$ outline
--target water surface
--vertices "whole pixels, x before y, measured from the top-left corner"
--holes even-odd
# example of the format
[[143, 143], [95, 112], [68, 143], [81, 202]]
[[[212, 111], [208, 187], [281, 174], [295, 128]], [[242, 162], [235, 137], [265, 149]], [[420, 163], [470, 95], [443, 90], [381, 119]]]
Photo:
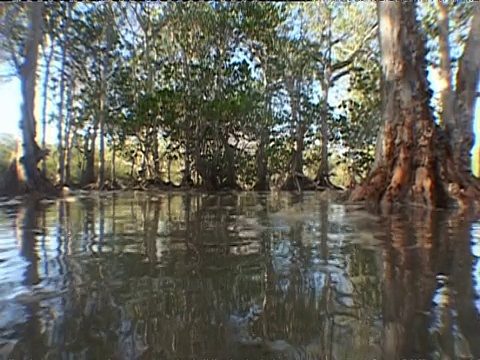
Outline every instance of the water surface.
[[200, 194], [108, 193], [75, 197], [43, 205], [0, 208], [0, 359], [219, 359], [386, 359], [467, 359], [480, 358], [480, 286], [478, 282], [480, 225], [469, 223], [446, 213], [428, 213], [419, 208], [385, 219], [356, 207], [336, 204], [317, 194]]

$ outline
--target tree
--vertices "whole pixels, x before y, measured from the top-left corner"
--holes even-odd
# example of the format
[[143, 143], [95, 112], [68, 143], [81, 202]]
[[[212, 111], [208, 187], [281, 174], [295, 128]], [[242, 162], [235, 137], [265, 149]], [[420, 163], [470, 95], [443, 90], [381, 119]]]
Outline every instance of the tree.
[[41, 3], [33, 3], [29, 4], [18, 4], [2, 11], [4, 29], [3, 38], [4, 46], [16, 71], [17, 75], [20, 79], [22, 100], [20, 125], [23, 143], [22, 147], [23, 153], [19, 160], [23, 167], [26, 187], [18, 186], [21, 180], [18, 176], [18, 164], [14, 163], [10, 169], [10, 174], [7, 174], [3, 190], [10, 195], [14, 192], [53, 192], [53, 187], [41, 174], [37, 166], [40, 161], [48, 155], [48, 151], [40, 148], [36, 141], [36, 120], [34, 114], [36, 76], [39, 53], [39, 46], [43, 38], [45, 5]]
[[[433, 115], [429, 105], [431, 94], [427, 80], [424, 37], [420, 31], [416, 18], [416, 6], [412, 3], [404, 4], [388, 2], [378, 2], [378, 9], [380, 42], [382, 61], [383, 132], [382, 140], [377, 143], [379, 158], [367, 179], [351, 193], [350, 200], [373, 200], [387, 206], [405, 199], [425, 205], [430, 208], [447, 206], [450, 194], [463, 209], [478, 193], [478, 188], [470, 172], [465, 169], [463, 161], [457, 156], [463, 151], [458, 149], [458, 138], [456, 134], [472, 112], [468, 105], [460, 98], [454, 102], [458, 109], [454, 126], [443, 129], [435, 124]], [[478, 48], [477, 24], [474, 15], [470, 37], [464, 52], [465, 62], [464, 67], [474, 64], [471, 57]], [[466, 83], [469, 76], [464, 70], [460, 70], [457, 81], [459, 90]], [[469, 68], [472, 74], [478, 74], [478, 69], [473, 66]], [[471, 142], [467, 142], [466, 147], [471, 146]]]

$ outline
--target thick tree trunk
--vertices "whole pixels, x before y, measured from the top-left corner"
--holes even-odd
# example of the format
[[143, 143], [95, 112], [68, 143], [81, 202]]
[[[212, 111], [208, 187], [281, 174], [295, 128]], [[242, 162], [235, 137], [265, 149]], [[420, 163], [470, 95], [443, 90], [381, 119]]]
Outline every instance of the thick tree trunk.
[[416, 20], [414, 3], [379, 2], [378, 6], [383, 72], [383, 110], [384, 126], [381, 146], [383, 155], [365, 182], [351, 193], [351, 200], [374, 200], [386, 205], [407, 200], [424, 204], [430, 207], [445, 206], [447, 198], [442, 179], [449, 175], [449, 171], [441, 167], [441, 159], [447, 165], [449, 161], [448, 145], [442, 135], [441, 129], [435, 126], [429, 104], [431, 93], [428, 87], [426, 73], [424, 40], [419, 31], [419, 27]]
[[[473, 124], [474, 114], [474, 110], [477, 94], [477, 89], [480, 72], [480, 7], [476, 4], [472, 4], [472, 17], [470, 30], [463, 54], [459, 61], [459, 64], [456, 81], [455, 104], [454, 102], [456, 116], [452, 116], [447, 124], [446, 129], [451, 138], [454, 155], [454, 162], [456, 166], [456, 171], [465, 179], [471, 180], [471, 152], [474, 142]], [[469, 184], [464, 184], [463, 188], [467, 188]]]

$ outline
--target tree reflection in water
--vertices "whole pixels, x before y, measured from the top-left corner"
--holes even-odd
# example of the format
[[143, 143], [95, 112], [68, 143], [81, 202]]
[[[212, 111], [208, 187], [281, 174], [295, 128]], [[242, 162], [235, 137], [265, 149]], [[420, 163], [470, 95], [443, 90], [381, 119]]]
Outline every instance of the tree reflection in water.
[[[0, 274], [0, 315], [14, 320], [0, 323], [0, 354], [13, 358], [148, 359], [188, 358], [284, 358], [353, 359], [440, 358], [479, 357], [480, 316], [475, 307], [476, 294], [472, 275], [475, 259], [471, 250], [471, 224], [443, 213], [431, 213], [417, 209], [382, 219], [356, 208], [332, 204], [313, 194], [296, 195], [247, 193], [238, 195], [170, 194], [111, 195], [80, 198], [73, 202], [60, 201], [47, 207], [26, 206], [17, 212], [16, 240], [12, 235], [0, 238], [0, 260], [8, 244], [18, 241], [17, 253], [8, 252], [10, 259], [0, 264], [2, 268], [22, 275], [15, 277]], [[9, 222], [1, 218], [0, 229], [8, 234]]]

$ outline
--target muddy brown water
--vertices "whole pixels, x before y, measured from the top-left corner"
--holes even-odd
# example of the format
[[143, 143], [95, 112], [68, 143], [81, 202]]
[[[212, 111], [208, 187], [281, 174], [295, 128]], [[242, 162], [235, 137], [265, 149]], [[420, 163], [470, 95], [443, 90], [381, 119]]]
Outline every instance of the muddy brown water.
[[479, 282], [480, 224], [466, 222], [452, 214], [412, 209], [398, 215], [383, 218], [353, 206], [337, 204], [314, 193], [295, 195], [284, 193], [259, 194], [253, 193], [227, 194], [106, 193], [79, 196], [31, 207], [0, 203], [0, 359], [362, 359], [480, 359], [480, 286]]

